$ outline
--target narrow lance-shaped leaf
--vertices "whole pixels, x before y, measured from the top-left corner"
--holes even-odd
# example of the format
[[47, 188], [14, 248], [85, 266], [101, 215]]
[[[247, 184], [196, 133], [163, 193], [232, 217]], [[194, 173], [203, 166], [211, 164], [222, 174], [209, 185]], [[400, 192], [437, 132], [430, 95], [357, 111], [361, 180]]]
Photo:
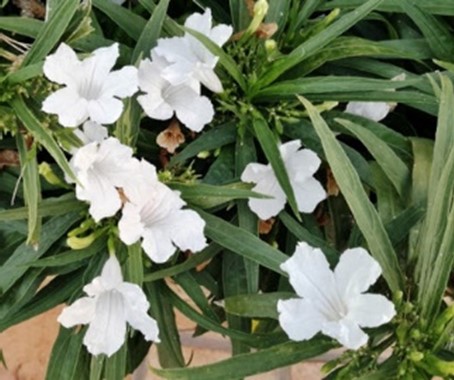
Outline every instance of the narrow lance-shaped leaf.
[[16, 137], [16, 138], [21, 164], [21, 170], [23, 178], [23, 185], [25, 201], [27, 206], [28, 232], [27, 243], [37, 247], [39, 243], [39, 239], [41, 228], [41, 219], [38, 208], [41, 197], [41, 187], [38, 169], [36, 145], [34, 145], [28, 150], [24, 137], [19, 132]]
[[427, 40], [430, 47], [437, 58], [452, 61], [454, 58], [454, 46], [452, 42], [454, 35], [450, 33], [449, 28], [445, 25], [434, 16], [425, 12], [412, 2], [408, 0], [400, 0], [399, 3], [404, 11], [420, 29]]
[[224, 380], [227, 373], [239, 378], [269, 371], [273, 369], [290, 365], [319, 355], [337, 346], [333, 341], [323, 338], [309, 340], [302, 342], [290, 342], [279, 345], [253, 353], [245, 354], [236, 356], [211, 365], [192, 368], [163, 370], [153, 369], [156, 374], [167, 379], [177, 379], [218, 380]]
[[370, 0], [365, 3], [353, 11], [345, 15], [318, 34], [306, 41], [296, 48], [288, 55], [276, 61], [270, 68], [256, 83], [255, 88], [260, 89], [271, 83], [286, 71], [321, 49], [330, 42], [350, 28], [366, 16], [380, 4], [384, 0]]
[[78, 180], [74, 175], [64, 154], [51, 134], [49, 130], [44, 127], [25, 103], [22, 97], [18, 96], [11, 101], [11, 105], [15, 112], [26, 128], [34, 137], [38, 142], [44, 146], [50, 155], [54, 158], [56, 162], [66, 175], [76, 181]]
[[311, 119], [314, 127], [321, 140], [326, 157], [339, 187], [349, 206], [358, 226], [367, 242], [369, 250], [372, 255], [379, 263], [382, 269], [384, 277], [393, 292], [403, 289], [403, 278], [396, 255], [389, 238], [381, 221], [376, 210], [368, 198], [358, 175], [333, 133], [313, 105], [303, 97], [298, 97], [306, 108]]
[[285, 275], [287, 274], [280, 269], [280, 266], [288, 257], [284, 254], [263, 241], [254, 235], [227, 222], [215, 216], [209, 214], [200, 210], [196, 210], [206, 222], [205, 233], [207, 236], [218, 244], [234, 252], [276, 272]]
[[54, 47], [60, 39], [68, 26], [78, 7], [80, 2], [77, 0], [67, 0], [60, 2], [53, 13], [51, 18], [45, 23], [44, 23], [31, 48], [26, 55], [22, 63], [22, 67], [35, 63], [43, 59]]
[[401, 198], [406, 198], [410, 183], [410, 172], [408, 168], [405, 164], [389, 146], [372, 132], [356, 123], [343, 119], [334, 119], [339, 123], [353, 133], [369, 151], [377, 162], [385, 174], [391, 182]]
[[160, 35], [167, 11], [169, 4], [169, 0], [161, 0], [154, 11], [151, 17], [143, 29], [141, 34], [138, 40], [131, 59], [131, 64], [136, 64], [140, 57], [144, 58], [148, 58], [150, 54], [151, 49], [156, 46], [156, 42]]

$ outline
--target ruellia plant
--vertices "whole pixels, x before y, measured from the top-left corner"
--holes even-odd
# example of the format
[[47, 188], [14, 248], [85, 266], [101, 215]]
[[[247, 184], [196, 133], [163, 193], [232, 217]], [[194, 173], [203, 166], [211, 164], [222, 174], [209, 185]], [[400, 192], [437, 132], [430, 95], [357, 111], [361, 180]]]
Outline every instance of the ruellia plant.
[[[454, 377], [452, 274], [454, 259], [454, 30], [454, 3], [450, 0], [425, 1], [419, 0], [157, 0], [47, 0], [2, 1], [0, 14], [0, 331], [65, 303], [58, 320], [61, 325], [50, 359], [46, 379], [123, 379], [142, 363], [152, 344], [156, 346], [161, 368], [148, 369], [165, 379], [239, 379], [311, 359], [338, 347], [339, 356], [322, 368], [327, 379], [425, 379]], [[232, 358], [208, 365], [194, 366], [183, 356], [175, 310], [196, 323], [195, 337], [210, 331], [231, 339]]]

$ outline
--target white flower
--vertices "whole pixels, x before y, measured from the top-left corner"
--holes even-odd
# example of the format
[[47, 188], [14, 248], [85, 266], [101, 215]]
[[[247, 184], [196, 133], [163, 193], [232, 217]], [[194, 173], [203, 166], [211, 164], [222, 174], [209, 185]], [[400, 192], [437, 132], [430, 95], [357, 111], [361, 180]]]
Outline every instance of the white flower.
[[[203, 44], [187, 32], [184, 37], [163, 38], [159, 39], [154, 51], [168, 61], [171, 64], [163, 70], [163, 77], [174, 85], [178, 85], [183, 83], [192, 78], [203, 84], [212, 91], [218, 93], [223, 91], [222, 85], [214, 70], [218, 60], [218, 57], [212, 54]], [[185, 27], [198, 31], [206, 36], [219, 46], [222, 46], [230, 37], [233, 31], [232, 27], [222, 24], [212, 28], [212, 18], [210, 9], [206, 9], [204, 14], [195, 13], [188, 17], [185, 23]]]
[[[398, 104], [394, 102], [374, 102], [352, 101], [348, 102], [346, 107], [345, 112], [348, 113], [364, 117], [373, 121], [378, 122], [384, 119]], [[391, 78], [391, 81], [401, 81], [405, 80], [406, 76], [404, 73]]]
[[[84, 146], [95, 141], [99, 143], [108, 138], [108, 132], [107, 128], [95, 122], [91, 121], [86, 121], [81, 128], [74, 128], [74, 135], [76, 135]], [[79, 148], [73, 148], [71, 151], [72, 154], [75, 154]]]
[[199, 251], [206, 246], [206, 240], [203, 233], [205, 222], [197, 213], [191, 210], [181, 209], [186, 204], [180, 197], [179, 192], [172, 190], [157, 180], [154, 166], [145, 161], [141, 161], [142, 169], [142, 177], [124, 187], [124, 192], [129, 201], [124, 205], [121, 218], [118, 225], [120, 239], [126, 244], [130, 245], [142, 238], [142, 247], [151, 260], [158, 263], [162, 263], [166, 261], [174, 254], [177, 247], [183, 250]]
[[77, 199], [90, 202], [90, 206], [89, 211], [96, 222], [103, 218], [113, 216], [121, 207], [122, 203], [120, 195], [117, 189], [125, 186], [135, 174], [134, 170], [140, 166], [138, 160], [132, 157], [132, 148], [121, 144], [116, 138], [110, 137], [100, 143], [94, 142], [88, 144], [77, 150], [70, 162], [78, 182], [76, 185], [76, 195]]
[[293, 256], [281, 265], [281, 269], [288, 272], [291, 284], [300, 298], [278, 301], [279, 323], [291, 340], [298, 341], [310, 339], [319, 332], [334, 338], [344, 346], [350, 349], [357, 349], [367, 343], [368, 337], [360, 327], [376, 327], [390, 321], [396, 313], [393, 303], [380, 294], [363, 293], [377, 280], [381, 273], [381, 269], [378, 263], [362, 248], [348, 249], [342, 254], [334, 272], [330, 270], [328, 262], [320, 249], [313, 248], [303, 242], [298, 245]]
[[[321, 162], [317, 155], [312, 151], [308, 149], [299, 150], [301, 143], [299, 140], [294, 140], [279, 146], [279, 150], [283, 159], [297, 203], [299, 211], [308, 213], [313, 211], [319, 202], [326, 198], [326, 193], [320, 183], [312, 176], [317, 170]], [[253, 191], [274, 197], [271, 199], [264, 199], [250, 198], [248, 204], [252, 211], [258, 215], [260, 219], [265, 220], [277, 215], [284, 207], [286, 202], [286, 196], [277, 179], [271, 165], [265, 165], [257, 163], [250, 163], [246, 167], [241, 176], [241, 181], [257, 183], [252, 189]]]
[[147, 314], [149, 304], [144, 293], [138, 285], [123, 281], [120, 265], [115, 256], [111, 256], [104, 265], [101, 276], [94, 278], [92, 282], [84, 287], [84, 292], [89, 296], [81, 298], [69, 306], [65, 307], [57, 320], [66, 328], [81, 324], [90, 324], [82, 342], [92, 355], [105, 354], [110, 357], [124, 344], [126, 331], [126, 323], [143, 334], [146, 340], [159, 342], [159, 331], [156, 321]]
[[168, 62], [163, 58], [152, 52], [152, 62], [148, 59], [144, 60], [140, 63], [138, 75], [140, 89], [146, 93], [145, 95], [139, 95], [138, 100], [145, 112], [149, 117], [160, 120], [166, 120], [172, 117], [175, 112], [178, 119], [193, 131], [198, 132], [208, 123], [212, 121], [214, 114], [213, 106], [208, 98], [200, 95], [200, 84], [192, 78], [185, 82], [177, 85], [173, 85], [162, 76], [162, 72], [168, 66]]
[[74, 127], [78, 126], [88, 119], [101, 124], [109, 124], [115, 122], [120, 116], [123, 110], [123, 104], [120, 99], [133, 95], [137, 90], [137, 69], [132, 66], [127, 66], [117, 71], [111, 71], [119, 55], [119, 50], [117, 42], [109, 47], [105, 47], [95, 50], [91, 56], [80, 62], [76, 54], [68, 45], [62, 43], [55, 53], [46, 58], [43, 69], [46, 77], [52, 81], [66, 86], [49, 95], [43, 103], [42, 108], [44, 112], [58, 115], [59, 123], [67, 127]]

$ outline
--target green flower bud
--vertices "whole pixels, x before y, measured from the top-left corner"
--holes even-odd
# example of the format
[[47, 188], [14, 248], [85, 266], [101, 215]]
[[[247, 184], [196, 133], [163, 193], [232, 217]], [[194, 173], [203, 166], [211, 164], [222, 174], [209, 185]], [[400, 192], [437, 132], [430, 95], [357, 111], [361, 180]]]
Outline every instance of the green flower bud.
[[69, 237], [66, 242], [69, 247], [74, 250], [79, 250], [84, 249], [88, 247], [95, 241], [96, 237], [95, 233], [93, 233], [85, 237], [81, 237], [73, 236]]

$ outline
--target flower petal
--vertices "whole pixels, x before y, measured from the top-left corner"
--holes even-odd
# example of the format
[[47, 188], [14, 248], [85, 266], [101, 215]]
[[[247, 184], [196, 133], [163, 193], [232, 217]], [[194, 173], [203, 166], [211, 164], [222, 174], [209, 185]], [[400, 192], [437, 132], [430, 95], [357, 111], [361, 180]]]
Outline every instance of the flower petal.
[[133, 328], [142, 332], [146, 340], [152, 340], [156, 342], [159, 342], [158, 334], [160, 333], [156, 321], [147, 314], [149, 304], [143, 291], [138, 285], [129, 283], [124, 283], [117, 288], [123, 295], [126, 306], [126, 317], [127, 321]]
[[137, 100], [146, 114], [151, 118], [158, 120], [167, 120], [171, 118], [174, 114], [174, 110], [165, 100], [162, 96], [161, 91], [154, 91], [152, 92], [148, 92], [147, 94], [138, 96]]
[[78, 93], [73, 88], [65, 87], [49, 95], [44, 101], [42, 105], [42, 110], [47, 113], [58, 115], [58, 120], [60, 124], [66, 127], [76, 127], [83, 123], [88, 117], [88, 104], [86, 99], [80, 97]]
[[138, 89], [138, 73], [137, 69], [133, 66], [126, 66], [121, 69], [110, 73], [109, 73], [103, 85], [102, 93], [104, 97], [114, 96], [121, 98], [129, 97], [136, 93]]
[[352, 114], [358, 115], [377, 122], [385, 118], [392, 108], [390, 104], [385, 102], [362, 102], [349, 102], [346, 107], [345, 112]]
[[277, 309], [279, 313], [279, 322], [282, 328], [291, 340], [298, 341], [306, 340], [310, 339], [320, 331], [326, 319], [324, 315], [317, 310], [311, 300], [301, 299], [292, 299], [288, 300], [278, 300]]
[[86, 181], [82, 181], [82, 186], [76, 185], [76, 198], [80, 200], [90, 201], [89, 213], [94, 219], [97, 222], [106, 217], [110, 217], [116, 214], [116, 213], [121, 207], [122, 203], [118, 192], [107, 179], [94, 173], [88, 172], [87, 179]]
[[193, 210], [175, 210], [166, 222], [167, 229], [175, 245], [183, 251], [188, 249], [196, 253], [206, 247], [207, 243], [204, 234], [205, 221]]
[[163, 263], [167, 261], [176, 251], [176, 247], [172, 243], [171, 236], [168, 236], [167, 231], [161, 229], [161, 228], [153, 226], [153, 228], [146, 228], [143, 237], [142, 246], [145, 252], [153, 262], [159, 263]]
[[217, 61], [217, 57], [208, 67], [203, 66], [197, 67], [197, 70], [194, 70], [193, 76], [198, 80], [206, 87], [213, 92], [218, 93], [223, 93], [223, 87], [221, 81], [215, 73], [213, 69]]
[[319, 181], [312, 177], [309, 177], [302, 181], [296, 181], [291, 179], [292, 188], [293, 188], [299, 211], [306, 213], [312, 213], [318, 204], [326, 198], [326, 193]]
[[88, 112], [91, 119], [92, 120], [100, 124], [109, 124], [113, 123], [117, 121], [123, 111], [123, 103], [121, 100], [111, 97], [101, 97], [101, 98], [90, 100], [88, 103]]
[[285, 271], [289, 274], [289, 281], [299, 296], [312, 301], [325, 316], [329, 319], [338, 319], [340, 314], [345, 313], [345, 307], [342, 303], [338, 293], [334, 275], [330, 268], [325, 256], [320, 249], [311, 247], [307, 243], [301, 242], [298, 245], [293, 256], [281, 264], [281, 269]]
[[176, 111], [176, 115], [180, 121], [186, 125], [186, 127], [195, 132], [200, 132], [204, 126], [212, 121], [214, 114], [214, 109], [212, 104], [208, 98], [204, 96], [200, 96], [190, 88], [185, 86], [179, 86], [180, 90], [173, 92], [172, 96], [168, 101]]
[[284, 208], [286, 200], [285, 194], [279, 184], [270, 166], [254, 163], [250, 163], [246, 167], [241, 176], [241, 180], [245, 182], [254, 182], [257, 184], [252, 189], [252, 191], [274, 197], [270, 199], [249, 198], [248, 204], [251, 210], [258, 215], [260, 219], [265, 220], [270, 218], [276, 215]]
[[118, 224], [119, 232], [119, 237], [125, 244], [129, 245], [133, 244], [139, 240], [143, 233], [143, 225], [141, 221], [140, 214], [140, 208], [137, 206], [127, 202], [124, 206], [122, 210], [122, 216]]
[[358, 325], [358, 324], [346, 318], [338, 321], [325, 322], [322, 329], [322, 333], [331, 337], [335, 339], [342, 344], [346, 348], [355, 350], [366, 344], [368, 340], [368, 335], [363, 332]]
[[125, 341], [126, 327], [126, 322], [125, 307], [122, 294], [117, 291], [102, 292], [102, 294], [97, 298], [95, 316], [93, 320], [90, 324], [83, 341], [90, 353], [94, 355], [105, 354], [109, 357], [119, 350]]
[[216, 26], [215, 26], [211, 31], [209, 36], [211, 40], [217, 44], [219, 46], [221, 46], [225, 44], [231, 36], [233, 32], [233, 28], [232, 27], [228, 25], [221, 24]]
[[76, 86], [78, 74], [81, 70], [81, 63], [73, 49], [64, 43], [61, 43], [55, 52], [55, 53], [46, 57], [43, 68], [44, 75], [50, 80], [59, 84], [64, 84], [70, 86]]
[[349, 311], [347, 316], [350, 320], [354, 320], [359, 326], [366, 327], [376, 327], [388, 322], [397, 314], [393, 303], [387, 299], [383, 295], [373, 294], [362, 294], [352, 298], [348, 302], [348, 309]]
[[358, 295], [366, 291], [378, 278], [381, 274], [381, 269], [377, 261], [369, 255], [365, 249], [361, 248], [355, 248], [351, 249], [348, 249], [342, 254], [334, 272], [339, 291], [341, 293], [344, 300], [348, 300], [352, 296]]
[[123, 281], [123, 277], [120, 265], [117, 258], [113, 255], [111, 255], [104, 265], [102, 270], [101, 277], [102, 282], [106, 290], [117, 288]]
[[62, 325], [67, 328], [72, 327], [79, 324], [86, 324], [90, 323], [93, 319], [95, 315], [95, 299], [88, 297], [83, 297], [74, 302], [73, 304], [64, 308], [59, 316], [58, 315], [57, 321]]
[[91, 56], [82, 61], [85, 76], [92, 84], [94, 83], [98, 84], [102, 88], [103, 83], [107, 78], [111, 70], [114, 66], [119, 55], [119, 43], [115, 43], [110, 46], [106, 47], [102, 47], [95, 50]]

